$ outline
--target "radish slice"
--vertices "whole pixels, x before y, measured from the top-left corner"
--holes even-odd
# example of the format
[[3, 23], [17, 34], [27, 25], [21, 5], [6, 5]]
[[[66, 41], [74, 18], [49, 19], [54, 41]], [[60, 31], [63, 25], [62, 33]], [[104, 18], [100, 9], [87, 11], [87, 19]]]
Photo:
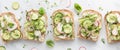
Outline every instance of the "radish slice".
[[39, 31], [35, 31], [35, 35], [41, 37], [41, 32]]
[[116, 26], [112, 31], [113, 36], [114, 35], [118, 35], [118, 31]]
[[69, 23], [70, 19], [69, 17], [65, 17], [66, 22]]
[[38, 50], [36, 48], [32, 48], [31, 50]]
[[62, 26], [63, 26], [60, 22], [57, 27], [57, 31], [61, 33], [63, 33], [62, 30]]
[[82, 46], [78, 49], [81, 50], [85, 50], [87, 49], [83, 46]]

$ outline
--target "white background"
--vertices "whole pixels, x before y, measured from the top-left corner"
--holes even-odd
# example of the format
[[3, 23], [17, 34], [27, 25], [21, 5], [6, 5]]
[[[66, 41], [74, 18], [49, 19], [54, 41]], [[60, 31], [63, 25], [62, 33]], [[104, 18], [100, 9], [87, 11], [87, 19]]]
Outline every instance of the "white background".
[[[21, 19], [20, 23], [23, 27], [23, 24], [25, 20], [25, 15], [26, 11], [25, 13], [26, 10], [35, 9], [39, 9], [39, 7], [44, 7], [46, 10], [48, 18], [48, 31], [52, 30], [51, 21], [52, 21], [50, 17], [53, 11], [59, 9], [64, 9], [62, 8], [68, 9], [72, 11], [74, 15], [75, 29], [75, 34], [77, 34], [78, 26], [78, 18], [81, 17], [75, 14], [77, 14], [74, 9], [74, 3], [78, 3], [82, 6], [83, 10], [88, 9], [93, 9], [98, 11], [102, 14], [103, 18], [102, 16], [102, 21], [103, 23], [102, 28], [100, 32], [100, 37], [98, 41], [97, 42], [93, 42], [86, 40], [84, 40], [77, 38], [76, 37], [74, 41], [66, 41], [62, 40], [64, 41], [55, 42], [55, 46], [52, 48], [47, 47], [45, 43], [46, 42], [40, 43], [31, 41], [23, 40], [17, 40], [13, 42], [10, 42], [6, 44], [2, 44], [4, 43], [0, 41], [0, 45], [4, 45], [5, 46], [7, 50], [31, 50], [32, 47], [33, 49], [33, 47], [38, 49], [39, 50], [67, 50], [67, 48], [71, 48], [73, 50], [79, 50], [79, 47], [82, 46], [86, 47], [87, 50], [120, 50], [120, 43], [108, 44], [106, 38], [106, 33], [105, 28], [104, 21], [103, 19], [105, 14], [110, 11], [113, 10], [120, 10], [120, 1], [118, 0], [71, 0], [71, 3], [69, 8], [66, 8], [69, 4], [70, 3], [69, 0], [48, 0], [48, 3], [45, 2], [45, 0], [0, 0], [0, 14], [1, 12], [5, 12], [9, 11], [14, 13], [18, 19], [22, 18], [22, 21]], [[20, 3], [20, 8], [17, 10], [13, 10], [11, 6], [13, 1], [14, 2], [16, 1]], [[48, 33], [46, 37], [46, 41], [48, 39], [53, 39], [53, 38], [52, 34], [54, 33]], [[104, 45], [101, 41], [101, 38], [104, 38], [105, 39], [105, 43]], [[5, 7], [8, 7], [8, 10], [5, 9]], [[100, 6], [103, 10], [99, 9]], [[22, 47], [25, 45], [25, 48]], [[56, 3], [56, 5], [53, 4]], [[20, 12], [23, 11], [23, 13]]]

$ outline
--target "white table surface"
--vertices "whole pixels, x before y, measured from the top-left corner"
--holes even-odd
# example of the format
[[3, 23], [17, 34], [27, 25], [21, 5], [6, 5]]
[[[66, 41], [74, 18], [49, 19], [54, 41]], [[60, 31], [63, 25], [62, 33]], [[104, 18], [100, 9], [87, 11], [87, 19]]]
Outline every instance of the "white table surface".
[[[13, 42], [10, 42], [6, 44], [3, 44], [0, 40], [0, 45], [4, 45], [5, 46], [7, 50], [32, 50], [30, 49], [34, 47], [37, 48], [39, 50], [67, 50], [67, 48], [71, 48], [73, 50], [79, 50], [79, 47], [82, 46], [86, 47], [87, 50], [120, 50], [120, 43], [108, 44], [106, 38], [106, 34], [105, 27], [103, 19], [104, 15], [109, 11], [114, 10], [120, 10], [120, 1], [118, 0], [71, 0], [71, 3], [69, 8], [67, 8], [65, 7], [69, 5], [69, 1], [68, 3], [69, 0], [48, 0], [48, 3], [45, 2], [45, 0], [0, 0], [0, 14], [1, 12], [5, 12], [9, 11], [14, 13], [18, 19], [22, 18], [22, 21], [21, 19], [20, 23], [22, 27], [25, 20], [25, 10], [35, 9], [39, 9], [39, 7], [44, 7], [46, 10], [48, 18], [48, 31], [52, 30], [52, 26], [49, 24], [53, 23], [51, 21], [50, 15], [51, 17], [52, 12], [54, 12], [54, 10], [66, 8], [64, 9], [68, 9], [72, 11], [74, 15], [75, 28], [75, 32], [77, 35], [78, 25], [78, 21], [77, 19], [81, 16], [76, 15], [76, 13], [73, 7], [74, 7], [74, 3], [78, 3], [82, 6], [83, 10], [88, 9], [93, 9], [98, 11], [102, 14], [103, 18], [102, 16], [102, 21], [103, 23], [102, 28], [100, 32], [100, 37], [98, 41], [96, 42], [92, 42], [87, 40], [83, 40], [78, 38], [74, 38], [76, 39], [72, 41], [66, 41], [62, 40], [64, 41], [55, 42], [55, 46], [52, 48], [47, 47], [45, 43], [46, 42], [40, 43], [31, 41], [23, 40], [17, 40]], [[13, 10], [11, 6], [13, 1], [14, 2], [16, 1], [20, 3], [20, 8], [17, 10]], [[50, 33], [46, 36], [46, 40], [49, 39], [53, 39], [53, 38], [52, 34], [54, 33]], [[101, 41], [101, 38], [104, 38], [105, 39], [105, 43], [104, 45]], [[8, 7], [8, 10], [5, 9], [5, 7]], [[99, 8], [100, 7], [104, 10], [100, 10]], [[25, 45], [25, 48], [22, 47]], [[56, 3], [56, 5], [53, 4]], [[23, 13], [20, 12], [23, 11]]]

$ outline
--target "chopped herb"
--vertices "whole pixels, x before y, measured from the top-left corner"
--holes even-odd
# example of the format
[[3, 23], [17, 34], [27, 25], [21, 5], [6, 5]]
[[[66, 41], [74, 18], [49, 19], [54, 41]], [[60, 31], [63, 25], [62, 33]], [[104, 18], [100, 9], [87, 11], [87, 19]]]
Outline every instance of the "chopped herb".
[[99, 7], [99, 10], [103, 11], [103, 8], [101, 7]]
[[24, 49], [26, 45], [24, 43], [23, 47]]
[[46, 43], [47, 46], [52, 48], [53, 46], [54, 48], [54, 44], [55, 45], [53, 40], [47, 40]]
[[3, 7], [7, 10], [8, 10], [8, 7], [7, 6]]
[[50, 33], [52, 32], [51, 30]]
[[52, 25], [52, 24], [51, 23], [51, 25]]
[[73, 50], [71, 48], [67, 48], [67, 50]]
[[101, 40], [104, 45], [105, 43], [105, 39], [103, 37]]
[[75, 3], [74, 6], [75, 10], [79, 13], [82, 11], [82, 7], [77, 3]]
[[49, 3], [48, 0], [45, 0], [45, 3]]
[[49, 34], [49, 31], [47, 31], [47, 34]]
[[21, 14], [23, 14], [23, 11], [21, 11]]

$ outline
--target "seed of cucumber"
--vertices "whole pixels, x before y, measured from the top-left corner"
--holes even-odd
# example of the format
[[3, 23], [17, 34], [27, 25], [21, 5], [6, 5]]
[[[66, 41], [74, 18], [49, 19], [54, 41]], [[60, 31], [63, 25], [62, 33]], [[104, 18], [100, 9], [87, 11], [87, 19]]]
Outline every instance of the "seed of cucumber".
[[5, 40], [10, 40], [10, 34], [8, 33], [3, 33], [2, 38]]
[[35, 34], [32, 32], [28, 32], [27, 35], [28, 39], [32, 40], [35, 39]]
[[72, 26], [70, 24], [67, 24], [63, 25], [63, 31], [66, 33], [71, 33], [72, 31]]
[[12, 4], [12, 8], [15, 10], [19, 9], [20, 6], [18, 2], [13, 2]]
[[112, 23], [118, 22], [117, 21], [117, 16], [113, 14], [109, 14], [106, 18], [107, 22]]
[[11, 37], [14, 39], [19, 39], [21, 36], [21, 34], [19, 30], [13, 30], [15, 31], [11, 33]]
[[0, 46], [0, 50], [6, 50], [5, 46]]

